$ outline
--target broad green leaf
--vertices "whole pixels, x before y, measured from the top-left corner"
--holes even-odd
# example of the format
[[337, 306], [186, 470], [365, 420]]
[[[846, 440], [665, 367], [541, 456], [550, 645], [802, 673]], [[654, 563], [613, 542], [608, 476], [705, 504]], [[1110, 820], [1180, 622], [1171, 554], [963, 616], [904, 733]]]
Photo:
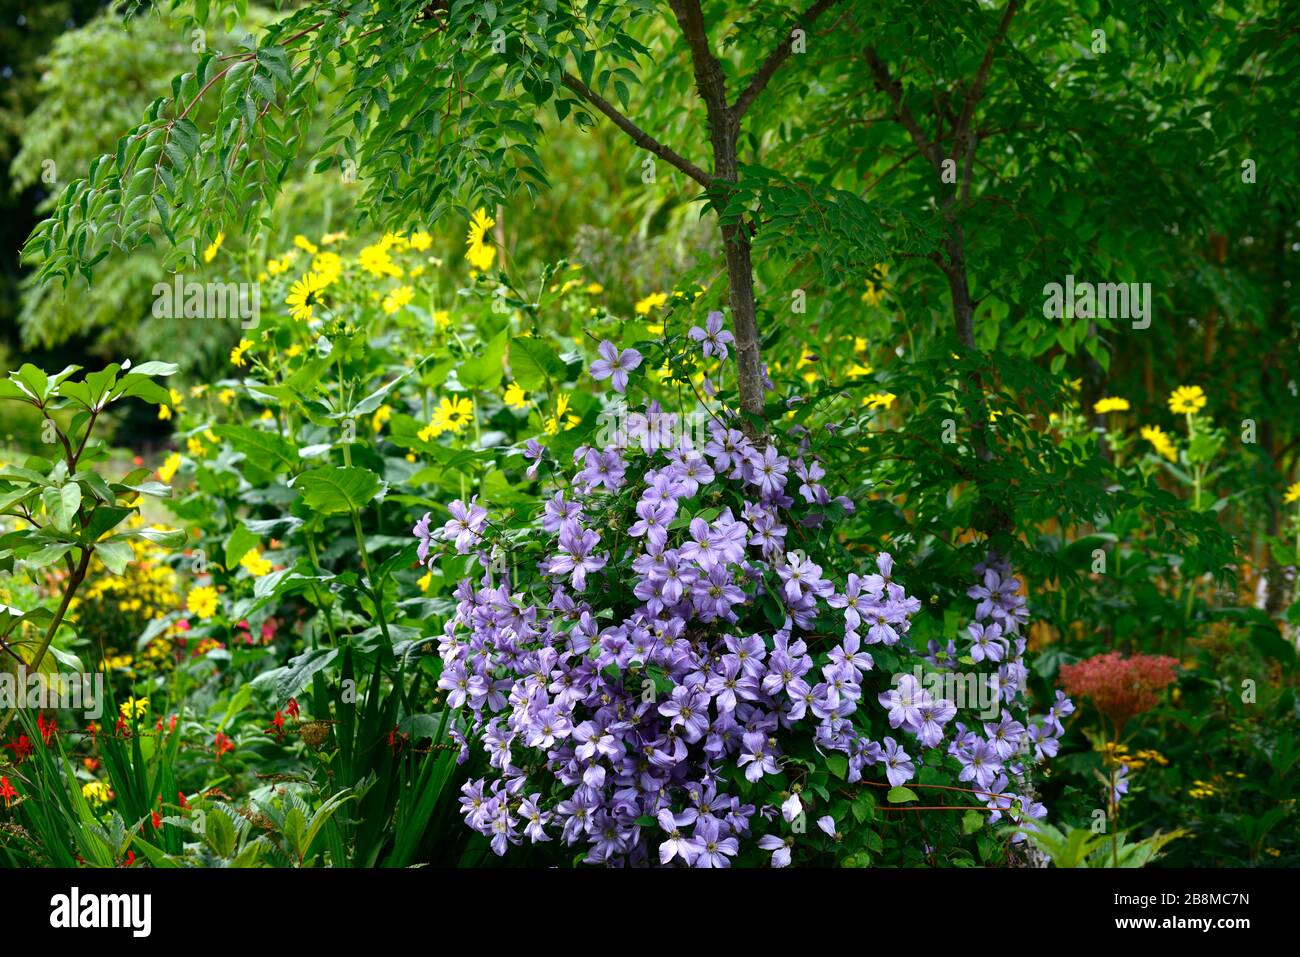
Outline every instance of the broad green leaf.
[[129, 542], [118, 540], [111, 540], [98, 543], [94, 550], [106, 567], [116, 575], [122, 575], [133, 558], [133, 552]]
[[59, 488], [46, 488], [42, 494], [42, 500], [46, 510], [55, 526], [58, 530], [66, 532], [70, 530], [82, 499], [81, 487], [72, 481]]
[[538, 339], [530, 337], [516, 337], [510, 342], [509, 365], [515, 381], [526, 391], [533, 391], [545, 388], [549, 380], [563, 380], [565, 373], [565, 365], [558, 355], [550, 346]]
[[504, 329], [487, 342], [482, 354], [465, 360], [457, 369], [457, 376], [460, 383], [467, 388], [489, 391], [497, 388], [500, 384], [504, 369], [503, 362], [508, 334]]
[[260, 541], [259, 537], [241, 523], [235, 529], [227, 540], [225, 547], [225, 566], [228, 571], [235, 569], [239, 561]]
[[307, 507], [321, 514], [338, 514], [361, 509], [376, 497], [387, 485], [375, 472], [359, 467], [328, 467], [306, 472], [296, 478], [293, 484], [301, 491]]

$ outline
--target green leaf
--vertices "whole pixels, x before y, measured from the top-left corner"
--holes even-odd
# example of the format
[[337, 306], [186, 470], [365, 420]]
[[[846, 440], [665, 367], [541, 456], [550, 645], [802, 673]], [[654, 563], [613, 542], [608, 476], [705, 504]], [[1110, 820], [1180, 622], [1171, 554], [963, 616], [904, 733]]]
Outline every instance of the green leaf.
[[115, 575], [122, 575], [133, 558], [133, 552], [129, 542], [118, 540], [111, 540], [98, 543], [95, 547], [95, 551], [106, 567]]
[[337, 649], [317, 649], [307, 651], [291, 660], [278, 676], [275, 685], [276, 700], [285, 701], [301, 692], [313, 675], [326, 667], [334, 660], [338, 653]]
[[69, 531], [73, 520], [81, 503], [82, 497], [80, 486], [75, 483], [70, 482], [59, 488], [46, 488], [42, 494], [42, 500], [46, 510], [57, 529], [65, 532]]
[[486, 343], [483, 354], [465, 360], [457, 370], [458, 379], [465, 388], [484, 390], [492, 390], [499, 386], [504, 370], [503, 362], [508, 334], [504, 329]]
[[219, 436], [227, 440], [236, 450], [246, 455], [245, 466], [251, 480], [259, 473], [267, 477], [295, 467], [298, 461], [297, 449], [292, 443], [275, 433], [240, 425], [218, 425], [212, 430]]
[[233, 824], [228, 816], [222, 810], [214, 808], [208, 812], [204, 832], [204, 838], [217, 856], [223, 858], [228, 857], [234, 849], [236, 840], [236, 833]]
[[511, 340], [510, 346], [509, 365], [515, 381], [526, 391], [534, 391], [546, 387], [548, 380], [563, 380], [565, 373], [565, 365], [558, 355], [550, 346], [538, 339], [530, 337], [518, 337]]
[[358, 467], [328, 467], [306, 472], [296, 478], [293, 484], [302, 492], [304, 501], [308, 508], [322, 514], [337, 514], [359, 510], [371, 501], [386, 488], [386, 483], [372, 471]]
[[919, 799], [915, 793], [909, 788], [902, 786], [891, 787], [887, 795], [887, 800], [892, 804], [897, 804], [909, 802], [918, 801]]
[[224, 554], [224, 564], [227, 571], [233, 570], [241, 559], [260, 542], [260, 538], [241, 523], [235, 529], [226, 542]]
[[24, 561], [30, 569], [38, 569], [49, 565], [63, 557], [73, 546], [66, 543], [55, 543], [39, 549], [23, 557]]

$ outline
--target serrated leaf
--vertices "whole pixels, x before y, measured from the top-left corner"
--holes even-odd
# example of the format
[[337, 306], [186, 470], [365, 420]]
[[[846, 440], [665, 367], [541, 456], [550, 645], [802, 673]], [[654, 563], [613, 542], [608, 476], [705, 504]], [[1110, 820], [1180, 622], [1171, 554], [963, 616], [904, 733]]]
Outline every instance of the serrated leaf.
[[297, 477], [293, 485], [300, 490], [307, 507], [321, 514], [339, 514], [363, 508], [386, 488], [386, 483], [376, 474], [368, 469], [357, 467], [332, 467], [312, 470]]

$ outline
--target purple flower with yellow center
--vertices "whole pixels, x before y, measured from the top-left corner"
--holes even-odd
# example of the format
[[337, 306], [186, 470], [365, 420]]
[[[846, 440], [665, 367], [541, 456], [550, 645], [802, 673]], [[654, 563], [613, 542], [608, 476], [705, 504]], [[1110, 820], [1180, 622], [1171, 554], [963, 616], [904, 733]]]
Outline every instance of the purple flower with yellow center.
[[933, 703], [931, 697], [920, 685], [916, 678], [910, 674], [904, 673], [896, 676], [896, 686], [878, 695], [878, 702], [889, 710], [888, 718], [892, 728], [904, 727], [911, 729], [918, 727], [921, 719], [920, 707]]
[[560, 532], [559, 551], [547, 560], [545, 567], [547, 574], [569, 575], [572, 586], [579, 591], [585, 588], [587, 574], [603, 568], [607, 561], [607, 555], [595, 556], [593, 552], [601, 537], [595, 530], [581, 530], [574, 526], [566, 526]]
[[768, 736], [761, 732], [748, 732], [743, 735], [743, 747], [737, 762], [739, 766], [745, 767], [745, 778], [751, 782], [757, 782], [766, 774], [777, 774], [779, 769], [771, 749]]
[[659, 858], [661, 865], [666, 865], [679, 856], [686, 864], [690, 865], [695, 855], [695, 850], [692, 840], [682, 832], [681, 828], [694, 822], [699, 817], [696, 813], [674, 815], [672, 811], [666, 808], [659, 811], [656, 820], [660, 827], [669, 837], [659, 845]]
[[676, 507], [667, 503], [646, 501], [644, 499], [638, 502], [636, 510], [639, 519], [628, 528], [628, 535], [635, 537], [646, 537], [648, 542], [660, 549], [666, 544], [668, 523], [675, 517]]
[[724, 835], [723, 826], [716, 818], [701, 818], [695, 825], [692, 840], [695, 855], [693, 866], [703, 868], [723, 868], [731, 866], [729, 858], [738, 852], [739, 844], [736, 838]]
[[732, 607], [745, 601], [747, 597], [745, 593], [732, 579], [731, 574], [723, 564], [714, 564], [705, 575], [697, 578], [692, 586], [691, 596], [693, 604], [703, 620], [711, 621], [721, 617], [733, 621]]
[[784, 489], [789, 465], [789, 460], [779, 454], [774, 447], [770, 445], [761, 452], [753, 451], [745, 463], [746, 479], [759, 488], [761, 494], [767, 497], [774, 497]]
[[783, 838], [771, 834], [760, 837], [758, 844], [760, 849], [773, 852], [771, 862], [771, 866], [775, 868], [782, 868], [788, 866], [791, 861], [791, 849], [792, 838]]
[[690, 539], [681, 546], [680, 553], [683, 559], [697, 563], [703, 569], [710, 569], [719, 562], [722, 554], [722, 543], [712, 527], [702, 518], [693, 518], [689, 525]]
[[488, 514], [487, 510], [476, 504], [477, 496], [473, 496], [467, 506], [461, 499], [451, 502], [448, 507], [451, 517], [444, 526], [441, 533], [444, 540], [454, 541], [457, 552], [465, 555], [480, 537], [483, 529], [486, 525]]
[[1009, 713], [1003, 711], [998, 723], [984, 723], [984, 732], [997, 755], [1003, 761], [1010, 760], [1019, 748], [1025, 729], [1021, 723], [1013, 719]]
[[974, 781], [979, 788], [988, 788], [998, 774], [1002, 773], [1003, 765], [996, 751], [986, 740], [977, 738], [969, 749], [959, 750], [956, 755], [963, 768], [958, 776], [960, 781]]
[[877, 600], [880, 596], [884, 583], [878, 576], [860, 576], [854, 573], [849, 573], [843, 594], [833, 594], [827, 597], [827, 603], [832, 607], [845, 609], [844, 616], [846, 631], [856, 632], [862, 620], [861, 609], [871, 601]]
[[915, 730], [919, 742], [926, 748], [937, 747], [942, 741], [944, 733], [944, 725], [956, 715], [956, 708], [950, 701], [942, 700], [926, 703], [918, 708], [918, 724]]
[[709, 724], [708, 713], [709, 696], [705, 693], [679, 685], [673, 689], [670, 699], [658, 706], [658, 713], [670, 719], [671, 726], [680, 729], [683, 735], [690, 744], [698, 741], [708, 729]]
[[693, 326], [688, 332], [688, 337], [694, 341], [702, 343], [702, 354], [705, 358], [715, 354], [724, 361], [728, 356], [728, 345], [734, 342], [734, 336], [724, 328], [724, 314], [718, 310], [707, 313], [705, 327]]
[[678, 481], [684, 491], [684, 497], [694, 496], [698, 493], [700, 486], [710, 484], [714, 479], [714, 473], [702, 455], [697, 452], [689, 450], [681, 450], [671, 453], [669, 471]]
[[987, 660], [996, 662], [1001, 661], [1007, 649], [1002, 626], [995, 622], [986, 624], [976, 621], [971, 624], [968, 630], [972, 644], [970, 655], [973, 661], [980, 662]]
[[883, 739], [884, 746], [881, 759], [885, 766], [887, 779], [891, 786], [897, 787], [902, 785], [912, 778], [915, 772], [915, 768], [908, 754], [891, 737], [887, 737]]
[[421, 564], [426, 563], [434, 538], [434, 533], [431, 528], [431, 513], [426, 512], [412, 529], [412, 534], [419, 539], [419, 545], [417, 551], [417, 557]]
[[598, 347], [601, 358], [592, 363], [590, 370], [592, 377], [598, 380], [610, 379], [614, 390], [619, 393], [625, 393], [628, 380], [628, 373], [638, 367], [642, 361], [642, 355], [635, 349], [630, 348], [620, 351], [613, 343], [606, 340], [601, 342]]
[[561, 532], [565, 527], [579, 528], [583, 515], [582, 506], [579, 502], [566, 500], [563, 492], [557, 492], [544, 504], [541, 525], [544, 530], [552, 533]]

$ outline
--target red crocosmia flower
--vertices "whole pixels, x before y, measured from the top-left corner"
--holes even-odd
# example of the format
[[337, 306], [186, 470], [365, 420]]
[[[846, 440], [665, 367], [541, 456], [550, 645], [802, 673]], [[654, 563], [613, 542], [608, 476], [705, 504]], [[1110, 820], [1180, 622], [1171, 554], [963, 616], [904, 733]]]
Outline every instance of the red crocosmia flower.
[[151, 822], [154, 829], [160, 829], [162, 826], [162, 816], [156, 811], [151, 811]]
[[163, 728], [163, 723], [161, 715], [157, 718], [156, 727], [156, 732], [161, 735]]
[[12, 786], [7, 777], [0, 777], [0, 796], [4, 799], [6, 808], [10, 807], [12, 800], [19, 796], [17, 791]]
[[4, 748], [12, 750], [14, 753], [16, 763], [20, 763], [33, 752], [34, 748], [30, 740], [26, 734], [19, 734], [16, 740], [10, 742], [4, 745]]
[[409, 738], [409, 735], [399, 732], [397, 725], [395, 725], [389, 732], [387, 741], [389, 746], [393, 749], [394, 753], [399, 752]]
[[289, 716], [298, 720], [300, 711], [296, 698], [291, 697], [288, 702], [286, 707], [286, 711]]
[[130, 737], [130, 731], [123, 716], [119, 716], [115, 725], [115, 734], [121, 736], [126, 737]]
[[275, 735], [277, 740], [283, 739], [284, 735], [284, 716], [282, 712], [277, 710], [266, 733]]
[[144, 460], [140, 455], [135, 455], [132, 460], [134, 465], [138, 467], [144, 465]]
[[97, 739], [98, 727], [96, 722], [93, 721], [88, 724], [88, 730], [92, 738], [92, 745], [97, 743]]
[[47, 720], [44, 715], [38, 714], [37, 722], [41, 737], [44, 744], [49, 745], [57, 732], [57, 727], [53, 717]]
[[237, 748], [230, 739], [222, 732], [217, 732], [214, 741], [214, 747], [217, 760], [225, 753], [233, 751]]
[[133, 851], [128, 850], [128, 851], [123, 863], [124, 868], [133, 866], [135, 858]]
[[183, 791], [178, 791], [178, 804], [181, 809], [187, 809], [189, 806]]

